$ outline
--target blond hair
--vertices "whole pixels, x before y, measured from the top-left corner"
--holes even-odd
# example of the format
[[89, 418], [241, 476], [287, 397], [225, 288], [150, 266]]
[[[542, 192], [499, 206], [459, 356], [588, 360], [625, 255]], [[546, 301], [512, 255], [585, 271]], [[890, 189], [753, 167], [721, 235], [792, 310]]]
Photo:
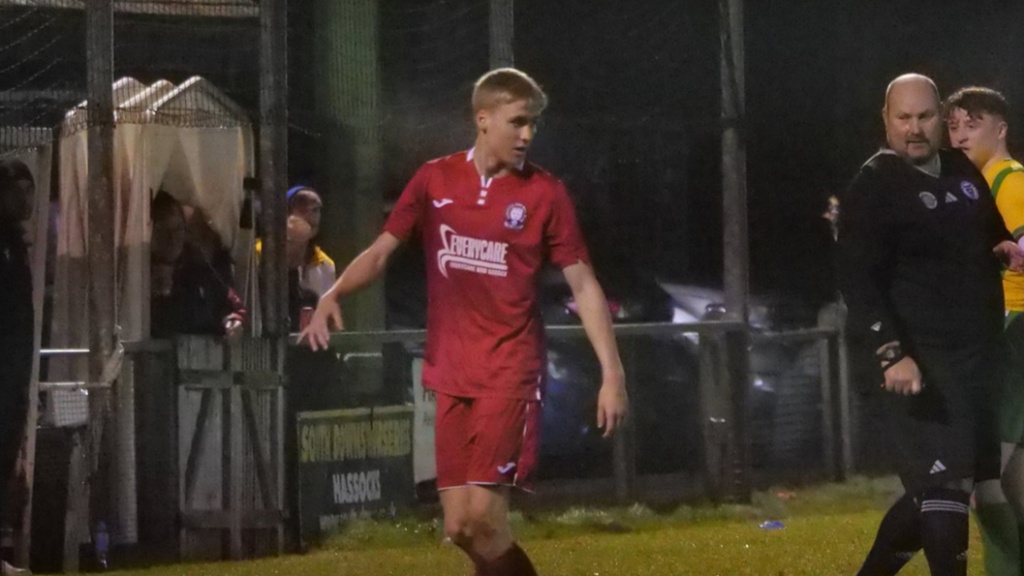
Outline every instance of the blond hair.
[[473, 111], [489, 110], [501, 105], [522, 100], [527, 101], [534, 112], [539, 113], [547, 106], [547, 96], [540, 87], [529, 75], [515, 68], [500, 68], [489, 71], [477, 80], [474, 86], [472, 98]]

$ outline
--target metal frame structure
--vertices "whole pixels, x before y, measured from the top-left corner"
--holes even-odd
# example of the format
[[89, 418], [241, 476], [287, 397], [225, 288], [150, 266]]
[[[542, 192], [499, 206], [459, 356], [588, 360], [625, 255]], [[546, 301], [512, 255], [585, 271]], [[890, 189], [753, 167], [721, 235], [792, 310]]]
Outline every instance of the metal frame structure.
[[[182, 16], [250, 18], [258, 15], [260, 7], [251, 1], [239, 0], [232, 2], [221, 0], [198, 0], [191, 2], [153, 2], [149, 0], [114, 0], [113, 9], [118, 13], [152, 14]], [[90, 0], [0, 0], [0, 6], [81, 10], [85, 9]]]

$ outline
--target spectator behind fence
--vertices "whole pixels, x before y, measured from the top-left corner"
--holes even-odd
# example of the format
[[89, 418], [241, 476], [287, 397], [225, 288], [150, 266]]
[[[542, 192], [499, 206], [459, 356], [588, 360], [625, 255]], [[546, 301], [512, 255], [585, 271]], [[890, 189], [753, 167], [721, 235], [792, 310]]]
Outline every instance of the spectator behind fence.
[[931, 79], [912, 73], [891, 81], [882, 110], [888, 146], [869, 158], [840, 199], [838, 237], [840, 286], [849, 308], [849, 328], [862, 336], [876, 355], [880, 387], [893, 394], [886, 401], [890, 431], [880, 442], [894, 442], [900, 453], [898, 469], [906, 492], [887, 512], [859, 575], [872, 576], [894, 575], [922, 548], [933, 575], [966, 575], [970, 495], [974, 482], [997, 478], [1001, 461], [993, 402], [1001, 385], [1005, 358], [1000, 260], [1016, 271], [1024, 265], [1021, 252], [1004, 225], [982, 174], [961, 151], [940, 149], [943, 129], [938, 91]]
[[[33, 175], [25, 164], [17, 160], [0, 160], [0, 300], [6, 308], [0, 316], [0, 432], [0, 523], [11, 517], [10, 508], [15, 504], [7, 500], [9, 492], [7, 486], [15, 472], [26, 424], [34, 346], [34, 316], [31, 273], [23, 224], [31, 216], [35, 191]], [[0, 563], [0, 575], [27, 574], [26, 570], [16, 569], [5, 561]]]
[[154, 198], [151, 209], [153, 231], [151, 247], [152, 277], [151, 333], [153, 337], [164, 338], [179, 334], [201, 334], [232, 337], [241, 333], [246, 317], [246, 311], [232, 284], [232, 262], [218, 235], [209, 226], [206, 215], [196, 208], [190, 218], [186, 218], [184, 208], [168, 193], [161, 191]]
[[[334, 283], [336, 275], [335, 263], [316, 243], [320, 228], [322, 201], [318, 193], [312, 188], [305, 186], [295, 186], [287, 191], [288, 218], [287, 222], [285, 254], [288, 268], [290, 330], [296, 331], [300, 328], [301, 310], [305, 308], [315, 308], [320, 297], [328, 291]], [[256, 244], [257, 255], [261, 255], [262, 245], [259, 239]]]

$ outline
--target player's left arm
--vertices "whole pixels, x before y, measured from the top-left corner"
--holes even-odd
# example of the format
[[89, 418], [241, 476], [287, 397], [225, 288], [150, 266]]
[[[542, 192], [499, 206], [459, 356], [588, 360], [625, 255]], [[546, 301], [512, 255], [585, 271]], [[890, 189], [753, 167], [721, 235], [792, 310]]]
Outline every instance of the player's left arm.
[[604, 436], [609, 437], [623, 424], [628, 412], [628, 396], [626, 391], [624, 370], [619, 354], [605, 295], [590, 266], [581, 261], [563, 268], [563, 273], [572, 292], [586, 333], [600, 363], [602, 372], [602, 384], [599, 392], [597, 412], [597, 426], [604, 429]]

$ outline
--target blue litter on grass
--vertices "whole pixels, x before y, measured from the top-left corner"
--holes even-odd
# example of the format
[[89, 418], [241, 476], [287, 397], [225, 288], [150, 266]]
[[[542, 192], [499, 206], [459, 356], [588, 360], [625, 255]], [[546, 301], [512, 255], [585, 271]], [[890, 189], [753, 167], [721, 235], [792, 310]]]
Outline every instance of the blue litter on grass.
[[776, 520], [762, 522], [759, 526], [760, 528], [766, 530], [775, 530], [784, 528], [783, 522]]

